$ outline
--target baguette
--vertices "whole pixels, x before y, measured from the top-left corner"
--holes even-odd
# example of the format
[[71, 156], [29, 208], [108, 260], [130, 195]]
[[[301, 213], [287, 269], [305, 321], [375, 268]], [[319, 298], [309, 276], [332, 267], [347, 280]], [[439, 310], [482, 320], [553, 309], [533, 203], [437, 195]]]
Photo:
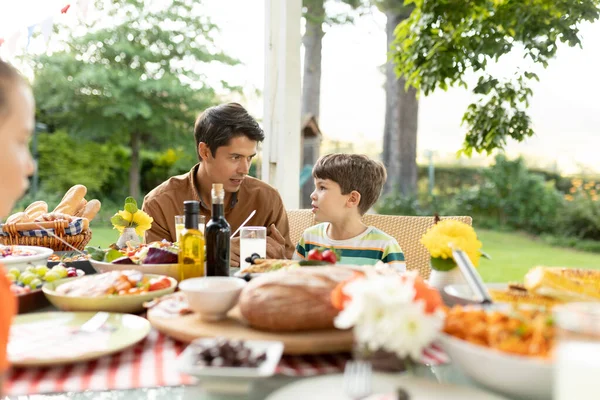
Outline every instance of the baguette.
[[59, 204], [52, 212], [73, 215], [75, 212], [81, 201], [85, 196], [87, 192], [87, 188], [83, 185], [73, 185], [66, 193]]
[[251, 280], [240, 295], [239, 306], [241, 313], [251, 326], [258, 329], [270, 331], [298, 331], [328, 329], [334, 329], [333, 321], [338, 312], [331, 304], [331, 292], [341, 282], [351, 277], [354, 272], [347, 268], [325, 266], [327, 267], [306, 267], [284, 271], [273, 272]]
[[69, 222], [70, 222], [75, 218], [71, 215], [70, 215], [62, 213], [52, 212], [53, 213], [48, 213], [40, 215], [39, 217], [34, 220], [34, 222], [45, 222], [59, 220], [65, 220]]
[[31, 220], [34, 220], [43, 214], [48, 213], [48, 206], [46, 202], [42, 201], [35, 201], [26, 208], [24, 212], [26, 213]]
[[89, 221], [93, 220], [93, 219], [99, 211], [101, 207], [101, 202], [96, 199], [95, 199], [88, 201], [83, 211], [81, 216], [88, 219]]
[[87, 204], [87, 200], [85, 198], [81, 200], [75, 211], [73, 215], [79, 217], [83, 216], [83, 212]]
[[8, 217], [6, 221], [7, 224], [13, 224], [24, 222], [30, 222], [33, 220], [24, 212], [18, 212]]

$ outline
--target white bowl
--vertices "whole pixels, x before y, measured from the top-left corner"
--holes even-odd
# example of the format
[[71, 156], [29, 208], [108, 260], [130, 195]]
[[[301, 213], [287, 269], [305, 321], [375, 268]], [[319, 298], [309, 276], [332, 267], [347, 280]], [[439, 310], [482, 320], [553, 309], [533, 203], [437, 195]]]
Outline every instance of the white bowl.
[[282, 342], [274, 341], [244, 340], [244, 345], [248, 348], [255, 354], [266, 353], [266, 359], [256, 367], [221, 367], [199, 366], [195, 364], [196, 354], [196, 345], [205, 346], [211, 346], [217, 343], [218, 339], [214, 338], [201, 338], [193, 341], [178, 358], [178, 371], [197, 377], [203, 389], [210, 392], [233, 393], [244, 393], [249, 390], [249, 386], [254, 380], [273, 376], [283, 352], [284, 346]]
[[102, 262], [90, 259], [89, 261], [97, 272], [99, 273], [117, 270], [119, 271], [126, 270], [137, 270], [145, 274], [165, 275], [179, 281], [179, 266], [177, 263], [171, 264], [143, 264], [139, 265], [135, 264], [115, 264], [106, 262]]
[[247, 283], [245, 280], [234, 277], [200, 277], [196, 278], [187, 279], [179, 283], [179, 288], [185, 294], [191, 309], [200, 315], [203, 320], [214, 321], [224, 319], [229, 311], [236, 305], [241, 292], [243, 288]]
[[10, 256], [0, 259], [0, 263], [4, 265], [7, 270], [11, 268], [17, 268], [21, 271], [24, 271], [29, 264], [33, 266], [40, 265], [46, 265], [48, 257], [54, 253], [53, 249], [37, 246], [33, 246], [9, 245], [8, 247], [36, 253], [34, 255], [26, 256]]
[[476, 345], [461, 339], [442, 333], [440, 339], [442, 346], [452, 360], [452, 363], [459, 367], [465, 374], [480, 384], [496, 391], [518, 398], [533, 400], [544, 400], [552, 398], [553, 372], [553, 364], [551, 360], [515, 355], [494, 349]]

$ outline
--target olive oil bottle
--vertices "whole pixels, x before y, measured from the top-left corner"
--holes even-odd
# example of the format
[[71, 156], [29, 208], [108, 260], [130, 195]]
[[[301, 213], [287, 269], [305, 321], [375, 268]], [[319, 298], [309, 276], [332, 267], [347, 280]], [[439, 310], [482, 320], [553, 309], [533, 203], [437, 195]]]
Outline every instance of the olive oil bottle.
[[179, 273], [180, 281], [190, 278], [205, 276], [205, 241], [203, 233], [198, 230], [199, 210], [199, 201], [184, 201], [185, 227], [181, 234], [179, 245], [178, 261], [179, 267]]
[[211, 193], [212, 197], [212, 214], [211, 219], [207, 224], [205, 228], [206, 242], [206, 262], [207, 276], [229, 276], [230, 260], [230, 241], [231, 231], [230, 226], [224, 216], [224, 189], [222, 184], [213, 184]]

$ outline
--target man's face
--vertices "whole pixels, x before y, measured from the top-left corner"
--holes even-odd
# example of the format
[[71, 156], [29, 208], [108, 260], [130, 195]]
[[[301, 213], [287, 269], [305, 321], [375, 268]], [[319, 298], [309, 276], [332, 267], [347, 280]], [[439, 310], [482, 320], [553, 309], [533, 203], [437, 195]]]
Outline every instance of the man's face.
[[214, 157], [204, 142], [199, 144], [199, 153], [208, 175], [213, 183], [222, 183], [226, 192], [237, 192], [249, 171], [252, 160], [256, 155], [257, 151], [257, 142], [243, 135], [230, 139], [228, 145], [219, 147]]

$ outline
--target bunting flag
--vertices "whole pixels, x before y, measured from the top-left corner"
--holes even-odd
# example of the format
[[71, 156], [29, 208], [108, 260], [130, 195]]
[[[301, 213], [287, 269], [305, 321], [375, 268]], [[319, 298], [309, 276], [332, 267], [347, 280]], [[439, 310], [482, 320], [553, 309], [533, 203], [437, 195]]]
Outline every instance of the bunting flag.
[[[66, 14], [73, 14], [71, 6], [75, 7], [77, 18], [83, 23], [87, 22], [90, 8], [90, 0], [20, 0], [14, 2], [11, 8], [3, 7], [0, 11], [0, 59], [11, 59], [20, 52], [28, 52], [34, 34], [38, 28], [42, 35], [43, 43], [47, 45], [53, 31], [54, 22]], [[71, 22], [73, 17], [67, 17]]]

